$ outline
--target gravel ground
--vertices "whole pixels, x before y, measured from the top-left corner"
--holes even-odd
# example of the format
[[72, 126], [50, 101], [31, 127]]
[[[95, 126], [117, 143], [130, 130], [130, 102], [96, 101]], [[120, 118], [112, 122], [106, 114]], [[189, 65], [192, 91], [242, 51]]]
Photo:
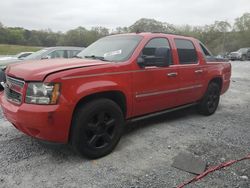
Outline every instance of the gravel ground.
[[[35, 188], [45, 187], [139, 187], [137, 188], [152, 187], [158, 188], [165, 187], [169, 188], [175, 187], [181, 183], [193, 177], [193, 175], [171, 167], [174, 157], [181, 151], [188, 151], [197, 155], [206, 160], [209, 165], [216, 165], [228, 160], [240, 158], [250, 154], [250, 62], [232, 62], [233, 70], [232, 81], [230, 89], [226, 94], [221, 97], [221, 101], [218, 109], [216, 113], [208, 118], [197, 114], [194, 108], [191, 108], [127, 125], [126, 132], [118, 146], [113, 153], [103, 158], [96, 160], [88, 160], [80, 157], [72, 152], [70, 148], [64, 145], [50, 146], [42, 144], [35, 139], [29, 137], [18, 131], [6, 121], [0, 112], [0, 187], [37, 187]], [[201, 180], [185, 187], [215, 188], [218, 187], [233, 187], [250, 188], [250, 159], [213, 173], [209, 175]]]

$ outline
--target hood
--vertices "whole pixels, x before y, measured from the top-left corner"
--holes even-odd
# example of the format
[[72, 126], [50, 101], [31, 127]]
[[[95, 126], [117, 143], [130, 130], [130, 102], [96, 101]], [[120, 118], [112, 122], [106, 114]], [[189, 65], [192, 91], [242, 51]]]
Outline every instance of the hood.
[[6, 70], [7, 75], [23, 79], [26, 81], [42, 81], [46, 76], [47, 75], [53, 73], [53, 72], [57, 72], [69, 69], [79, 68], [86, 67], [102, 65], [110, 63], [111, 62], [105, 62], [100, 60], [82, 59], [78, 59], [74, 58], [76, 59], [60, 59], [48, 60], [28, 61], [22, 62], [14, 64], [8, 66]]
[[241, 53], [236, 51], [234, 52], [229, 53], [232, 55], [240, 55]]
[[0, 60], [0, 67], [5, 67], [10, 64], [15, 63], [17, 63], [21, 61], [22, 60], [17, 59], [11, 58], [12, 59]]
[[0, 57], [0, 60], [8, 60], [14, 58], [10, 56], [6, 56], [4, 57]]

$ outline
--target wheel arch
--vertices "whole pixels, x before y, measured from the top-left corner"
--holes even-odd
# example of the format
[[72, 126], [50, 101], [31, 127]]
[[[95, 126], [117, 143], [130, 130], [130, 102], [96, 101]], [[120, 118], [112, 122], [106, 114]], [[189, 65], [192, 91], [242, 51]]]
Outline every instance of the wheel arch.
[[217, 83], [219, 85], [220, 89], [220, 91], [221, 91], [223, 84], [223, 82], [222, 77], [218, 76], [213, 78], [212, 78], [209, 83], [208, 85], [211, 83]]
[[102, 98], [106, 98], [111, 100], [115, 102], [121, 109], [124, 115], [124, 117], [126, 117], [127, 111], [127, 100], [125, 94], [121, 91], [117, 90], [113, 90], [111, 91], [103, 91], [95, 93], [90, 94], [81, 98], [76, 104], [74, 109], [74, 113], [79, 106], [86, 104], [86, 103], [96, 99]]
[[68, 136], [68, 141], [70, 141], [70, 139], [72, 131], [72, 124], [74, 116], [74, 115], [76, 111], [79, 107], [84, 105], [91, 101], [95, 100], [96, 99], [104, 98], [109, 99], [115, 102], [121, 109], [123, 113], [125, 119], [127, 115], [127, 100], [125, 94], [121, 91], [117, 90], [113, 90], [111, 91], [104, 91], [90, 94], [83, 97], [79, 99], [75, 106], [72, 114], [71, 123]]

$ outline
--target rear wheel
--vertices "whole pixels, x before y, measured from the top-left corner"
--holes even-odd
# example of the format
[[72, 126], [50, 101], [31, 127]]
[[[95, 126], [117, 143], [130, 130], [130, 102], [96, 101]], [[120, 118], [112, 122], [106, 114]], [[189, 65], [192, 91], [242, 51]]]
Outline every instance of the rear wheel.
[[71, 143], [74, 149], [79, 153], [89, 158], [98, 158], [106, 155], [112, 152], [112, 151], [118, 143], [122, 135], [124, 123], [124, 119], [123, 114], [120, 108], [116, 103], [111, 100], [107, 99], [99, 99], [90, 102], [79, 107], [76, 111], [73, 119], [71, 135]]
[[218, 106], [220, 97], [220, 88], [218, 84], [214, 82], [213, 82], [208, 85], [208, 88], [203, 98], [199, 104], [198, 107], [198, 112], [204, 115], [209, 115], [213, 114], [216, 110]]
[[242, 61], [246, 61], [247, 57], [246, 59], [246, 55], [243, 55], [241, 59]]

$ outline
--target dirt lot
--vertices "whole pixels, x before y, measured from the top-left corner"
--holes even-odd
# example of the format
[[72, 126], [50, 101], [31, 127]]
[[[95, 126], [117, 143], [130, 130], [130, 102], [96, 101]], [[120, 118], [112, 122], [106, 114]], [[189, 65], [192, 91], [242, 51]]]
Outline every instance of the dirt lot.
[[[80, 157], [72, 152], [68, 146], [49, 146], [42, 144], [36, 140], [25, 135], [18, 131], [0, 115], [0, 187], [34, 187], [38, 188], [43, 187], [135, 187], [164, 187], [171, 188], [193, 177], [193, 175], [171, 167], [174, 157], [181, 151], [189, 151], [201, 157], [208, 162], [209, 165], [215, 165], [228, 160], [240, 158], [250, 154], [250, 62], [233, 62], [233, 73], [231, 87], [229, 91], [222, 97], [217, 113], [209, 117], [205, 117], [197, 114], [194, 108], [190, 108], [151, 119], [142, 121], [128, 125], [124, 136], [115, 151], [111, 154], [99, 160], [88, 160]], [[213, 188], [218, 187], [233, 187], [250, 188], [250, 160], [243, 161], [232, 166], [209, 175], [200, 181], [185, 187]]]

